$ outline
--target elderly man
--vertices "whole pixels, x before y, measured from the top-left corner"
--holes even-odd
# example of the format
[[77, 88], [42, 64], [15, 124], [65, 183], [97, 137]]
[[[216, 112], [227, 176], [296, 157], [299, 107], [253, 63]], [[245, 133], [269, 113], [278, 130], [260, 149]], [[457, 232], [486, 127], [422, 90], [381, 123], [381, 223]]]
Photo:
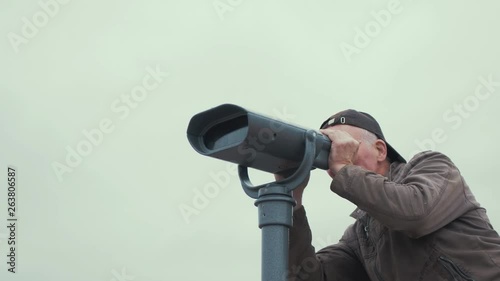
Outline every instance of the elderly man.
[[292, 192], [297, 204], [294, 208], [293, 226], [290, 231], [289, 280], [313, 280], [392, 281], [489, 280], [500, 280], [500, 237], [490, 223], [485, 211], [476, 200], [457, 168], [449, 158], [441, 153], [427, 151], [416, 155], [407, 163], [395, 149], [387, 142], [377, 121], [368, 114], [354, 110], [345, 110], [332, 116], [322, 124], [321, 129], [332, 141], [328, 173], [333, 179], [330, 187], [333, 192], [355, 204], [358, 208], [350, 215], [356, 219], [355, 223], [347, 228], [340, 241], [317, 252], [311, 244], [311, 232], [302, 203], [302, 195], [307, 182]]

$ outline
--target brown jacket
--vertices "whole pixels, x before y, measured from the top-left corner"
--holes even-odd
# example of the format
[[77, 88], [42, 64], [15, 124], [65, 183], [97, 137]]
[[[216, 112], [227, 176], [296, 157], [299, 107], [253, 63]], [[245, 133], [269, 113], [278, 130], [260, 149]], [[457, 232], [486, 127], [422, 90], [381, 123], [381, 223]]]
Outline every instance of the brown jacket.
[[294, 212], [294, 225], [290, 231], [289, 280], [301, 280], [334, 281], [338, 280], [367, 281], [428, 281], [457, 280], [500, 281], [500, 237], [491, 225], [484, 209], [480, 207], [458, 170], [448, 157], [436, 152], [424, 152], [417, 155], [407, 163], [392, 163], [387, 177], [370, 172], [356, 166], [347, 166], [340, 170], [332, 182], [331, 190], [340, 196], [356, 204], [358, 208], [352, 215], [357, 221], [348, 227], [338, 244], [326, 247], [316, 253], [311, 243], [311, 233], [303, 206]]

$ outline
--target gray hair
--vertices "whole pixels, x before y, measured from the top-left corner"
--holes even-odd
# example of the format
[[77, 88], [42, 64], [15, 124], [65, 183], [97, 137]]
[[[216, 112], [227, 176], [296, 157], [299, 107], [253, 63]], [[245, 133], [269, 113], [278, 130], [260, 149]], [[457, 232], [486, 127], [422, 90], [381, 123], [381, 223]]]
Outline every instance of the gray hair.
[[361, 140], [368, 143], [372, 145], [375, 143], [378, 138], [376, 135], [364, 129], [361, 130], [363, 130], [363, 134], [362, 135]]

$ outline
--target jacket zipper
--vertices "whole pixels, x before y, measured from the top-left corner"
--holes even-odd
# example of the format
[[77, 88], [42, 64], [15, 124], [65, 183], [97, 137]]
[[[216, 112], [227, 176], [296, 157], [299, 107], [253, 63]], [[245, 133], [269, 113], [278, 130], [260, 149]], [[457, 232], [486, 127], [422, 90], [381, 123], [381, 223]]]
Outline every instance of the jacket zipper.
[[465, 280], [470, 281], [475, 281], [470, 276], [465, 273], [451, 260], [444, 256], [440, 256], [439, 258], [441, 263], [446, 269], [454, 278], [456, 281], [455, 275], [457, 274]]
[[369, 229], [370, 221], [370, 217], [367, 216], [367, 218], [365, 224], [364, 229], [367, 239], [369, 239]]
[[[370, 240], [369, 235], [369, 227], [371, 219], [371, 217], [367, 217], [364, 227], [364, 229], [367, 239]], [[375, 261], [374, 270], [376, 276], [379, 281], [384, 281], [383, 276], [382, 278], [381, 274], [377, 268], [376, 262]]]
[[384, 280], [377, 268], [375, 264], [374, 269], [374, 270], [378, 280], [380, 281], [384, 281]]

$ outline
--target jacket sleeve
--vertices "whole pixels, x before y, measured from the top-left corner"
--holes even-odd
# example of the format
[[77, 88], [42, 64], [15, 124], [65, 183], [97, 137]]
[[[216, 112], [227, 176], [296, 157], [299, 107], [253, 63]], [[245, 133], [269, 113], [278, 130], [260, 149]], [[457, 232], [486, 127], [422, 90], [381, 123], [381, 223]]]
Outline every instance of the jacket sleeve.
[[355, 239], [353, 232], [352, 226], [347, 229], [346, 232], [338, 244], [329, 246], [316, 253], [314, 248], [311, 244], [312, 234], [307, 219], [304, 206], [294, 211], [293, 226], [290, 231], [289, 262], [288, 281], [336, 281], [345, 280], [370, 281], [362, 265], [351, 248], [347, 244], [347, 239]]
[[331, 190], [340, 196], [352, 202], [385, 225], [391, 229], [402, 232], [412, 238], [418, 238], [433, 232], [454, 220], [469, 210], [478, 206], [458, 170], [448, 157], [436, 152], [425, 152], [419, 154], [410, 161], [396, 177], [396, 181], [390, 181], [385, 177], [356, 166], [351, 165], [343, 167], [332, 181]]

